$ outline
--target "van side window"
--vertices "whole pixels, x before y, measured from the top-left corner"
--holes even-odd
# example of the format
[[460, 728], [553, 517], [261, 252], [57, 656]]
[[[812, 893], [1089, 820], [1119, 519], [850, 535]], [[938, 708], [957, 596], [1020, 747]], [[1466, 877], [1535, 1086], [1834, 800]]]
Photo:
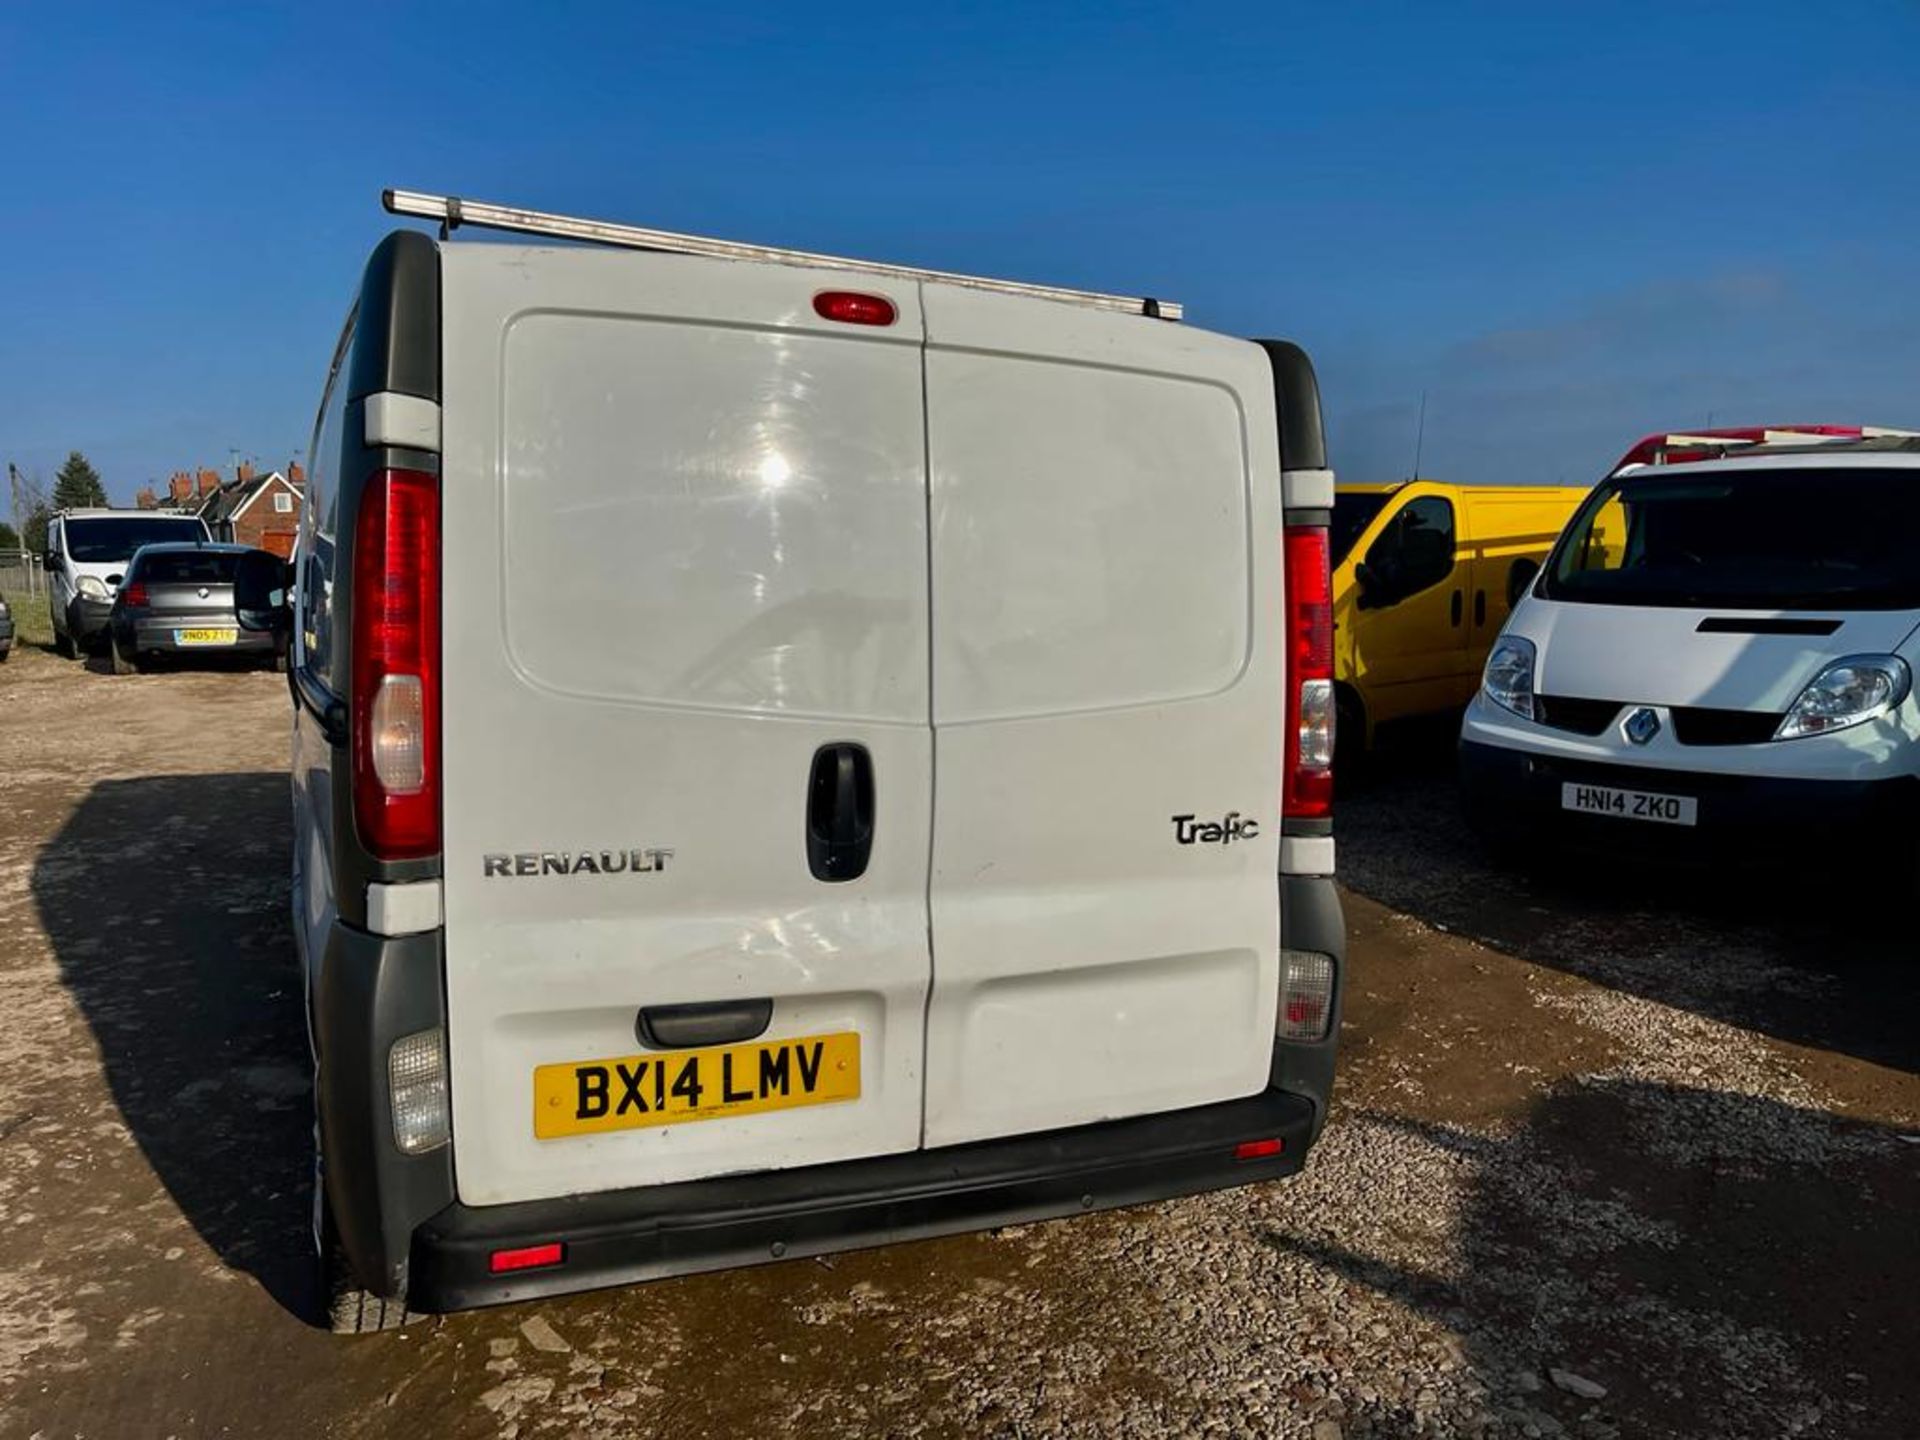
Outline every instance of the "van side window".
[[296, 582], [297, 609], [295, 626], [303, 667], [324, 684], [332, 685], [334, 654], [333, 614], [335, 543], [341, 452], [347, 395], [344, 368], [353, 333], [353, 321], [350, 316], [337, 347], [310, 452], [311, 469], [302, 510], [299, 572]]
[[1390, 606], [1446, 580], [1455, 567], [1455, 524], [1452, 503], [1438, 496], [1423, 496], [1410, 501], [1388, 524], [1368, 550], [1365, 563], [1369, 572], [1365, 600], [1370, 607]]

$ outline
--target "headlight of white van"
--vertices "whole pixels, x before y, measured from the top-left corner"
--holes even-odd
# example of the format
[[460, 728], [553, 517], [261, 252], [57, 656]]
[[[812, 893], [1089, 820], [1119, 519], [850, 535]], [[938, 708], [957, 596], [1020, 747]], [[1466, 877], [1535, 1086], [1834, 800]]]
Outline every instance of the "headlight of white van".
[[1534, 718], [1534, 679], [1536, 651], [1532, 642], [1520, 636], [1503, 636], [1496, 642], [1489, 655], [1484, 671], [1483, 688], [1488, 697], [1503, 708], [1528, 719]]
[[1832, 663], [1810, 682], [1790, 707], [1776, 732], [1775, 739], [1789, 739], [1828, 733], [1872, 720], [1895, 709], [1911, 692], [1912, 676], [1907, 662], [1894, 655], [1851, 656]]
[[99, 578], [89, 575], [82, 575], [75, 581], [75, 587], [78, 594], [90, 599], [105, 600], [110, 597], [106, 586]]

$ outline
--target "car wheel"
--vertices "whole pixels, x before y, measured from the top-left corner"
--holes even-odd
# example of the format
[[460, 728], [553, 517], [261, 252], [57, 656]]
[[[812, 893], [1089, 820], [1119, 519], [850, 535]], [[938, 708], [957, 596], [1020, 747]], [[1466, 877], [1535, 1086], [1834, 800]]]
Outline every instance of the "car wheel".
[[0, 648], [0, 663], [4, 663], [8, 658], [11, 652], [11, 644]]
[[275, 649], [269, 663], [269, 667], [274, 673], [285, 674], [289, 668], [289, 655], [285, 649]]
[[108, 647], [110, 654], [113, 673], [120, 676], [130, 675], [143, 668], [135, 657], [128, 654], [117, 641], [109, 638]]

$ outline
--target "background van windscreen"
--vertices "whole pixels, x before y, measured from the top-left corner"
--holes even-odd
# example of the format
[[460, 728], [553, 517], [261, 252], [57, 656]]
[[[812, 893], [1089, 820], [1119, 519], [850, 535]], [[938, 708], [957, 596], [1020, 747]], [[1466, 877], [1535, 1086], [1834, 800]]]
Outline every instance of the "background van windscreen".
[[75, 561], [93, 563], [126, 560], [142, 545], [196, 539], [201, 533], [198, 523], [191, 520], [128, 516], [124, 517], [69, 517], [65, 523], [65, 547], [68, 556]]
[[1578, 512], [1552, 555], [1539, 594], [1550, 600], [1608, 604], [1796, 610], [1920, 608], [1920, 469], [1799, 468], [1728, 473], [1725, 477], [1630, 475], [1602, 483]]
[[1392, 498], [1390, 494], [1352, 493], [1336, 493], [1331, 527], [1332, 565], [1336, 568], [1344, 562], [1362, 533]]
[[139, 577], [152, 584], [184, 584], [211, 585], [232, 583], [239, 558], [236, 552], [185, 552], [150, 554], [141, 558], [138, 569]]

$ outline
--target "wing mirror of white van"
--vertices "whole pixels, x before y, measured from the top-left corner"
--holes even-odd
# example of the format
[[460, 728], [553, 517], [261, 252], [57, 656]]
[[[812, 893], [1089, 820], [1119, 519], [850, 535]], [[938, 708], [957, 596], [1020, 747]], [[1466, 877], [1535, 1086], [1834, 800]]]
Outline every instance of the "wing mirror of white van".
[[268, 551], [253, 548], [240, 555], [234, 575], [234, 599], [237, 623], [241, 629], [258, 632], [283, 633], [291, 630], [292, 620], [290, 598], [291, 568], [286, 561]]

